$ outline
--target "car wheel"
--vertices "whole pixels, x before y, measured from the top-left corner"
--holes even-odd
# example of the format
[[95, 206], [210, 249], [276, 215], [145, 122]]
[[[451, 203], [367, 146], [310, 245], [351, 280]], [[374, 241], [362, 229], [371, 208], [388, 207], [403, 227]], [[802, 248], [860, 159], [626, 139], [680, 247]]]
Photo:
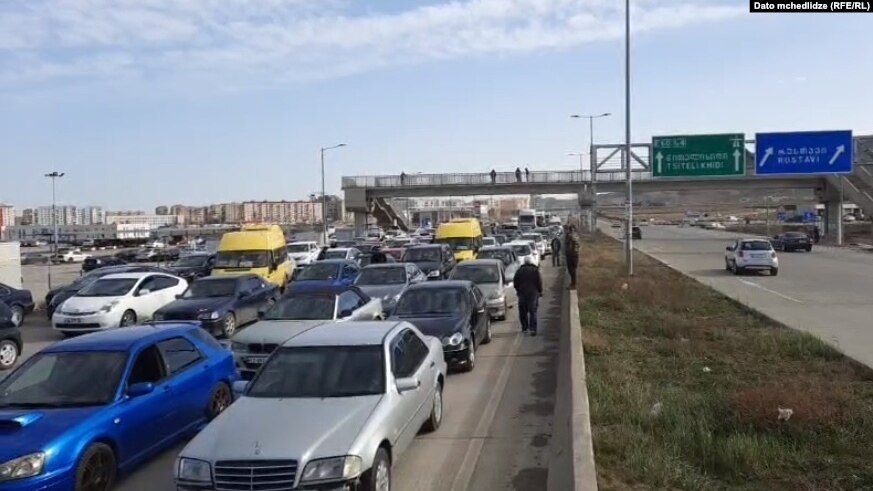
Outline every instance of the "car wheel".
[[770, 271], [771, 276], [777, 276], [778, 274], [778, 268], [772, 268]]
[[364, 474], [363, 479], [362, 487], [364, 491], [390, 491], [391, 487], [391, 466], [387, 451], [383, 448], [379, 448], [374, 458], [372, 467]]
[[[489, 317], [486, 321], [485, 334], [482, 341], [482, 344], [489, 344], [492, 340], [492, 323]], [[505, 320], [505, 313], [503, 317]]]
[[441, 424], [443, 408], [442, 393], [443, 388], [441, 383], [438, 383], [435, 389], [433, 399], [432, 410], [430, 415], [423, 428], [425, 432], [432, 432], [437, 430]]
[[209, 405], [207, 409], [207, 419], [211, 421], [229, 407], [233, 401], [233, 396], [230, 388], [225, 382], [220, 382], [212, 391], [209, 400]]
[[732, 263], [732, 270], [735, 276], [736, 275], [741, 275], [743, 271], [742, 268], [738, 267], [735, 261], [733, 262]]
[[812, 248], [812, 246], [807, 246], [805, 250], [807, 251], [805, 252], [811, 252]]
[[730, 272], [732, 270], [730, 262], [726, 259], [725, 260], [725, 270]]
[[23, 323], [24, 315], [24, 310], [22, 306], [18, 305], [10, 305], [11, 315], [11, 322], [14, 327], [19, 327]]
[[137, 320], [136, 314], [133, 310], [128, 310], [123, 313], [119, 326], [120, 327], [126, 327], [135, 325]]
[[[503, 313], [497, 320], [504, 321], [507, 319], [509, 307], [507, 302], [508, 301], [504, 300], [503, 307]], [[489, 330], [490, 328], [490, 323], [489, 325]], [[489, 336], [489, 340], [490, 342], [490, 338]]]
[[0, 370], [8, 370], [14, 366], [19, 356], [19, 350], [17, 344], [10, 340], [0, 341]]
[[116, 459], [114, 453], [110, 447], [102, 443], [94, 443], [85, 452], [76, 468], [75, 483], [75, 491], [108, 491], [113, 487], [117, 472]]
[[224, 338], [228, 338], [232, 337], [236, 330], [237, 325], [237, 321], [234, 312], [230, 312], [226, 314], [222, 322], [222, 335]]

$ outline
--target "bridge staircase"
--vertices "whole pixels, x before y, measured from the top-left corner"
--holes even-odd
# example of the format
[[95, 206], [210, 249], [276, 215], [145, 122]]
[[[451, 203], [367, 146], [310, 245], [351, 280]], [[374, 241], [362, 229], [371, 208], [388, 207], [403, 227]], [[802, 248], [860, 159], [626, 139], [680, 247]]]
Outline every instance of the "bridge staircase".
[[844, 201], [852, 202], [861, 209], [866, 217], [873, 217], [873, 137], [855, 137], [855, 143], [854, 156], [855, 164], [853, 173], [846, 175], [827, 175], [827, 183], [835, 189], [842, 189]]
[[395, 225], [405, 232], [409, 232], [408, 219], [403, 214], [398, 212], [388, 199], [378, 197], [373, 199], [373, 203], [372, 216], [376, 219], [379, 226], [386, 229]]

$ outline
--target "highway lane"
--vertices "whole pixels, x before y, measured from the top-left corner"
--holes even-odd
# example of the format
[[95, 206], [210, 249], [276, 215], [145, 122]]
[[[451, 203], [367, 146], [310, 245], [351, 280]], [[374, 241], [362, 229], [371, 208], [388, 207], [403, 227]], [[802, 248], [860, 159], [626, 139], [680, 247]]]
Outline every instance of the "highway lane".
[[[873, 311], [871, 296], [873, 289], [873, 254], [829, 247], [814, 248], [812, 252], [779, 253], [780, 268], [778, 277], [751, 274], [736, 277], [724, 270], [724, 250], [731, 240], [742, 236], [729, 232], [667, 226], [642, 227], [643, 240], [634, 242], [635, 247], [694, 277], [700, 281], [788, 326], [811, 333], [836, 347], [849, 356], [869, 366], [873, 366], [873, 332], [870, 328]], [[603, 228], [612, 234], [616, 235], [616, 229]]]
[[[547, 266], [543, 270], [547, 292], [542, 301], [540, 310], [541, 334], [535, 338], [520, 335], [516, 308], [512, 307], [508, 321], [494, 323], [492, 343], [481, 346], [477, 354], [477, 366], [472, 373], [454, 373], [449, 375], [444, 394], [444, 422], [437, 432], [419, 436], [394, 469], [394, 488], [400, 491], [521, 490], [544, 489], [546, 484], [548, 446], [550, 441], [556, 374], [557, 341], [560, 316], [559, 295], [563, 279], [555, 269]], [[120, 491], [174, 491], [172, 468], [182, 444], [163, 453], [120, 482], [114, 489]], [[29, 319], [24, 329], [28, 355], [59, 339], [50, 329], [40, 311]]]

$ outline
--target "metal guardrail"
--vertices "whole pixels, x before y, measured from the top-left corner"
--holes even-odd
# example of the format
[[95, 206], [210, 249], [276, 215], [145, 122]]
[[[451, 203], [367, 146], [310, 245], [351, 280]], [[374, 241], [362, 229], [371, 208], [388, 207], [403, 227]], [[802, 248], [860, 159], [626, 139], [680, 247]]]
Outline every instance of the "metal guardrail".
[[[460, 186], [478, 185], [483, 186], [495, 185], [530, 184], [588, 184], [592, 183], [590, 171], [533, 171], [528, 174], [521, 173], [520, 179], [514, 172], [500, 172], [493, 176], [489, 173], [414, 174], [406, 175], [362, 176], [342, 177], [342, 189], [363, 188], [396, 188], [419, 187]], [[624, 171], [597, 172], [597, 182], [622, 182], [626, 179]], [[648, 171], [634, 170], [634, 181], [645, 181], [652, 180], [652, 173]]]

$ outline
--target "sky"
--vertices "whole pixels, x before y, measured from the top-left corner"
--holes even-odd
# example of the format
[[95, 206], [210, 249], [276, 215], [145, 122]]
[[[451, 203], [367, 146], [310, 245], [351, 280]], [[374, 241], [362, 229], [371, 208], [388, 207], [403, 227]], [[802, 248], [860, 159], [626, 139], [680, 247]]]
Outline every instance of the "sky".
[[[569, 114], [614, 113], [595, 124], [598, 143], [622, 143], [624, 136], [624, 1], [605, 0], [5, 0], [0, 7], [0, 200], [21, 209], [50, 203], [51, 184], [43, 175], [55, 170], [67, 173], [58, 183], [58, 203], [147, 210], [177, 203], [193, 205], [259, 199], [300, 199], [320, 190], [319, 148], [341, 142], [349, 146], [326, 153], [327, 193], [339, 193], [341, 176], [408, 173], [512, 171], [518, 166], [537, 170], [578, 168], [579, 160], [566, 154], [586, 150], [589, 142], [587, 121], [570, 119]], [[846, 14], [749, 14], [748, 3], [723, 0], [632, 0], [631, 130], [634, 142], [649, 142], [652, 135], [735, 132], [852, 129], [858, 134], [873, 134], [873, 45], [869, 40], [869, 16]]]

